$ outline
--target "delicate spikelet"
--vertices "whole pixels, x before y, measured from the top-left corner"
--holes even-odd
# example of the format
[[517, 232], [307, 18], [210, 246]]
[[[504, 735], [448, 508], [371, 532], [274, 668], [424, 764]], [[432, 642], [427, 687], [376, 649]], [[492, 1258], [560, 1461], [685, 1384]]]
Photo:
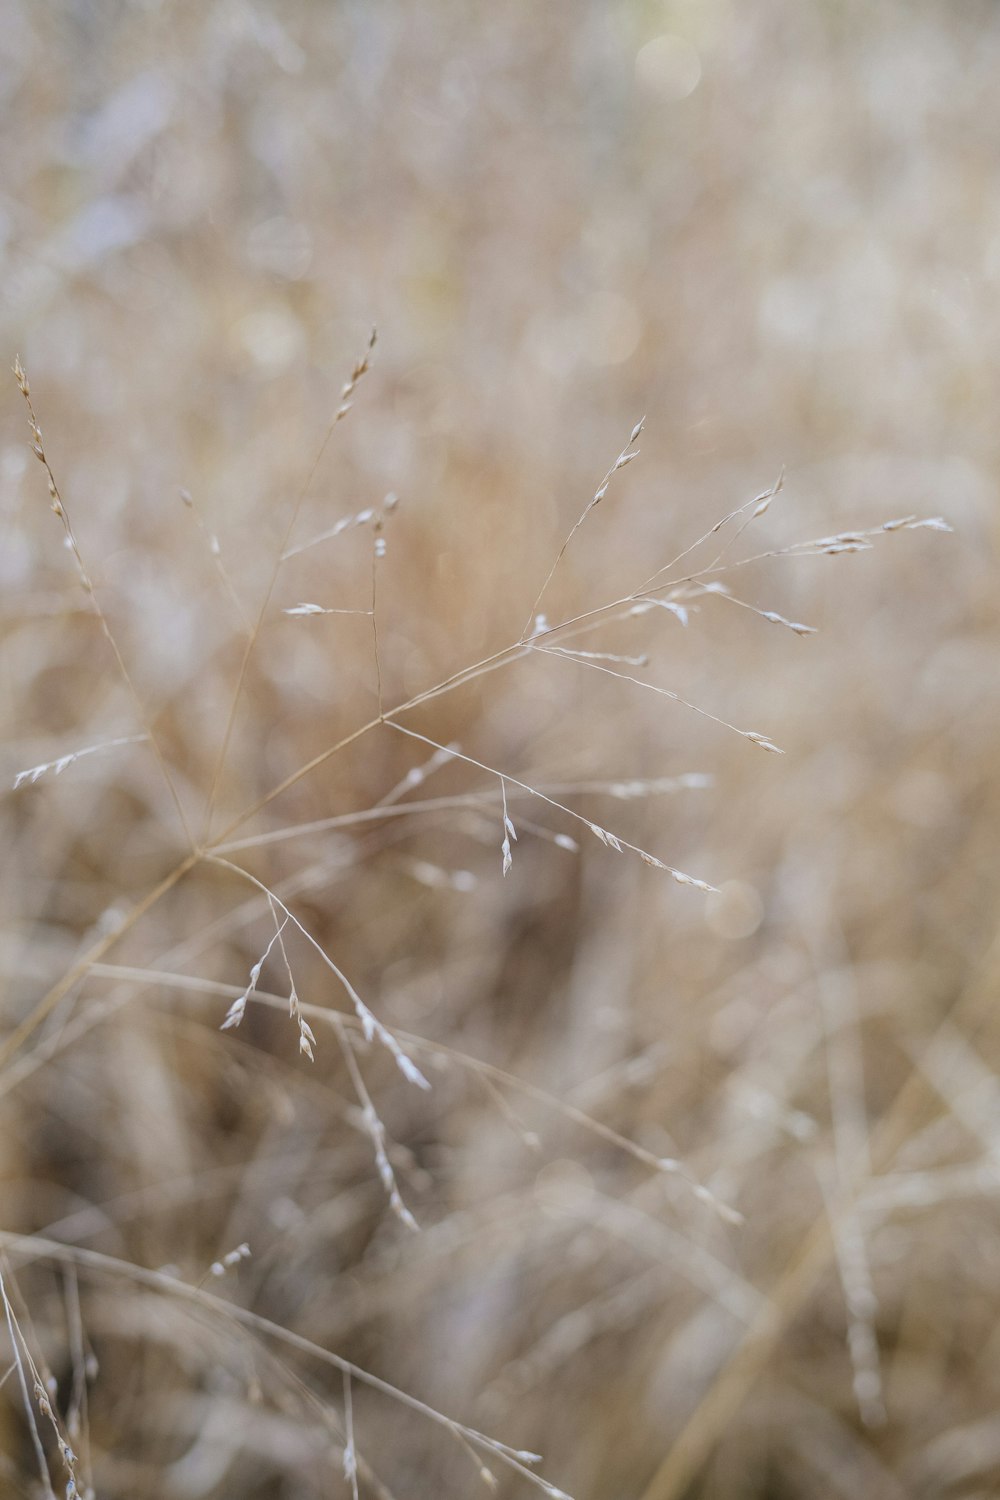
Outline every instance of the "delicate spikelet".
[[383, 1125], [370, 1103], [364, 1112], [365, 1124], [372, 1142], [379, 1176], [393, 1211], [403, 1224], [412, 1231], [417, 1231], [419, 1227], [412, 1213], [404, 1202], [398, 1188], [393, 1170], [386, 1152], [384, 1140], [385, 1136]]
[[869, 538], [864, 532], [846, 530], [831, 536], [821, 538], [814, 544], [818, 547], [827, 548], [834, 546], [846, 546], [869, 544]]
[[422, 785], [433, 774], [452, 761], [454, 756], [461, 748], [458, 742], [454, 742], [440, 750], [436, 750], [422, 765], [411, 767], [404, 776], [379, 802], [376, 806], [383, 807], [395, 804], [408, 792]]
[[[374, 507], [367, 507], [357, 512], [340, 519], [332, 527], [302, 543], [287, 549], [282, 555], [282, 560], [285, 561], [327, 541], [336, 539], [347, 532], [367, 525], [373, 521], [376, 513]], [[395, 505], [396, 496], [392, 497]]]
[[153, 731], [117, 640], [95, 591], [53, 471], [46, 453], [31, 397], [27, 376], [18, 356], [14, 366], [15, 378], [26, 405], [33, 442], [33, 450], [45, 473], [51, 508], [61, 524], [65, 544], [73, 558], [79, 581], [114, 659], [117, 670], [134, 704], [138, 718], [145, 731], [141, 738], [149, 743], [171, 797], [180, 824], [189, 845], [195, 845], [174, 776]]
[[612, 653], [587, 651], [564, 647], [551, 647], [552, 653], [576, 657], [583, 660], [606, 661], [643, 668], [649, 664], [649, 656], [645, 654], [638, 656], [621, 655]]
[[256, 961], [251, 970], [249, 984], [238, 998], [233, 1001], [219, 1030], [234, 1029], [240, 1025], [244, 1016], [247, 1004], [257, 987], [264, 964], [274, 947], [280, 940], [281, 929], [279, 927], [262, 956]]
[[[581, 822], [607, 847], [621, 853], [628, 851], [639, 855], [645, 862], [677, 875], [673, 867], [655, 859], [637, 846], [621, 838], [537, 788], [499, 771], [461, 752], [454, 752], [456, 758], [489, 773], [501, 782], [503, 805], [506, 809], [506, 788], [509, 784], [547, 803]], [[407, 736], [433, 746], [437, 743], [422, 734], [394, 722], [392, 727]], [[692, 877], [684, 876], [682, 883], [712, 889]], [[505, 836], [509, 836], [505, 825]]]
[[643, 430], [645, 421], [644, 417], [632, 427], [629, 440], [586, 505], [562, 545], [536, 597], [523, 630], [521, 640], [525, 641], [540, 633], [540, 623], [545, 617], [538, 614], [539, 606], [571, 542], [591, 511], [606, 497], [612, 476], [638, 456], [639, 450], [633, 449], [632, 445]]
[[249, 1243], [243, 1242], [220, 1259], [212, 1263], [209, 1274], [220, 1279], [231, 1269], [242, 1261], [251, 1257], [251, 1251]]
[[249, 634], [252, 629], [252, 625], [245, 610], [232, 578], [223, 561], [221, 544], [219, 538], [207, 525], [190, 491], [182, 487], [179, 492], [181, 502], [192, 516], [206, 544], [215, 569], [224, 590], [244, 630]]
[[595, 823], [589, 823], [590, 830], [605, 846], [611, 848], [620, 853], [622, 852], [622, 844], [615, 836]]
[[509, 873], [513, 863], [511, 841], [517, 842], [517, 834], [508, 813], [506, 795], [506, 785], [502, 777], [501, 780], [502, 800], [503, 806], [502, 816], [503, 824], [503, 838], [501, 846], [502, 858], [502, 873], [504, 877]]
[[784, 472], [783, 468], [776, 482], [771, 488], [757, 497], [752, 511], [751, 520], [757, 519], [766, 513], [775, 497], [782, 490], [784, 481]]
[[802, 636], [817, 633], [815, 628], [798, 622], [792, 621], [774, 611], [764, 610], [758, 611], [765, 620], [787, 627], [797, 634]]
[[377, 1040], [391, 1055], [399, 1070], [407, 1081], [424, 1090], [430, 1090], [431, 1084], [412, 1060], [403, 1050], [391, 1032], [379, 1022], [367, 1006], [358, 999], [355, 1006], [367, 1041]]
[[681, 604], [673, 600], [649, 597], [643, 599], [630, 609], [630, 614], [634, 616], [642, 615], [657, 607], [665, 609], [676, 617], [684, 627], [689, 624], [689, 614], [687, 609]]
[[739, 731], [744, 737], [765, 750], [777, 754], [784, 754], [784, 751], [766, 736], [752, 731]]
[[343, 386], [341, 392], [341, 403], [335, 415], [335, 422], [342, 420], [351, 409], [353, 394], [361, 378], [367, 373], [371, 366], [371, 357], [377, 341], [377, 329], [373, 326], [365, 352], [355, 365], [348, 380]]
[[862, 538], [850, 538], [842, 540], [835, 539], [824, 545], [820, 549], [825, 555], [833, 555], [855, 553], [871, 550], [872, 542]]
[[276, 928], [276, 937], [289, 984], [289, 1016], [297, 1025], [299, 1036], [299, 1052], [311, 1062], [315, 1060], [314, 1049], [316, 1045], [315, 1034], [303, 1015], [290, 962], [285, 945], [283, 935], [284, 926], [288, 919], [281, 921], [274, 901], [269, 895], [268, 902]]
[[282, 613], [288, 616], [343, 615], [358, 615], [367, 617], [371, 614], [370, 610], [343, 608], [328, 608], [315, 603], [305, 602], [283, 609]]
[[316, 1044], [315, 1035], [308, 1023], [300, 1017], [299, 1022], [299, 1047], [300, 1053], [304, 1054], [310, 1062], [314, 1062], [314, 1048]]
[[913, 521], [908, 524], [908, 529], [927, 529], [945, 533], [953, 533], [954, 528], [940, 516]]
[[682, 626], [687, 626], [689, 622], [689, 617], [688, 612], [684, 606], [671, 600], [657, 600], [656, 602], [663, 608], [674, 614], [680, 622]]
[[50, 771], [58, 776], [69, 766], [83, 758], [115, 747], [146, 742], [147, 737], [145, 733], [117, 738], [70, 752], [52, 761], [43, 763], [18, 772], [12, 784], [15, 790], [26, 783], [33, 784]]
[[708, 894], [716, 893], [716, 887], [669, 865], [648, 853], [640, 850], [639, 854], [644, 863], [658, 869], [666, 871], [677, 884], [693, 888]]
[[59, 1387], [55, 1378], [44, 1364], [39, 1369], [8, 1294], [5, 1270], [0, 1270], [0, 1296], [13, 1358], [7, 1373], [17, 1372], [21, 1390], [25, 1414], [43, 1482], [42, 1488], [34, 1492], [54, 1498], [47, 1462], [32, 1403], [32, 1395], [39, 1414], [48, 1424], [67, 1475], [65, 1494], [67, 1500], [90, 1500], [94, 1493], [88, 1486], [85, 1492], [80, 1490], [80, 1479], [77, 1471], [78, 1455], [65, 1436], [58, 1410]]
[[342, 1021], [333, 1017], [333, 1026], [353, 1085], [362, 1109], [362, 1121], [371, 1143], [379, 1176], [393, 1212], [408, 1229], [415, 1231], [420, 1227], [406, 1205], [399, 1190], [386, 1146], [386, 1131], [372, 1100], [355, 1054], [352, 1039], [346, 1032]]

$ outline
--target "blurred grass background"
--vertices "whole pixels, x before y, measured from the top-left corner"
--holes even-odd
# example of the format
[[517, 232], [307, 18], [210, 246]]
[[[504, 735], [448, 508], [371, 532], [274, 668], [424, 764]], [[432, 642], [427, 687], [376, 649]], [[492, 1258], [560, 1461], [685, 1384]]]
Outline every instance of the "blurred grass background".
[[[316, 1064], [297, 1055], [294, 1024], [252, 1003], [239, 1030], [219, 1033], [227, 998], [88, 971], [0, 1070], [5, 1282], [94, 1494], [198, 1500], [346, 1495], [342, 1377], [316, 1360], [103, 1269], [32, 1255], [29, 1235], [79, 1246], [195, 1284], [242, 1241], [253, 1253], [207, 1289], [347, 1357], [461, 1421], [544, 1456], [544, 1476], [578, 1499], [988, 1496], [1000, 1484], [997, 946], [997, 652], [1000, 16], [990, 3], [500, 3], [0, 2], [0, 343], [25, 361], [48, 455], [101, 603], [195, 828], [211, 784], [246, 636], [350, 368], [377, 324], [374, 359], [312, 477], [293, 538], [302, 543], [394, 494], [377, 605], [386, 704], [397, 704], [515, 641], [560, 544], [643, 413], [642, 451], [576, 536], [541, 605], [552, 622], [622, 595], [786, 471], [782, 492], [741, 543], [745, 555], [906, 515], [947, 517], [955, 536], [902, 531], [860, 555], [764, 561], [735, 576], [741, 598], [819, 629], [804, 640], [718, 598], [699, 599], [686, 630], [664, 610], [609, 624], [582, 645], [651, 659], [639, 675], [784, 748], [773, 757], [675, 702], [554, 658], [517, 661], [403, 717], [409, 727], [556, 796], [620, 836], [723, 889], [708, 900], [588, 837], [576, 855], [521, 823], [575, 835], [580, 825], [513, 792], [514, 868], [502, 879], [497, 781], [465, 764], [441, 765], [410, 798], [488, 793], [490, 803], [310, 834], [233, 856], [288, 900], [382, 1021], [513, 1073], [686, 1170], [746, 1216], [742, 1227], [561, 1112], [424, 1050], [432, 1092], [410, 1088], [378, 1048], [359, 1057], [418, 1236], [388, 1210], [357, 1098], [332, 1031], [317, 1024]], [[60, 541], [13, 378], [0, 405], [1, 970], [6, 1034], [185, 853], [184, 835], [148, 745], [112, 747], [12, 790], [18, 771], [143, 729]], [[290, 559], [279, 574], [235, 720], [214, 829], [378, 712], [369, 618], [284, 616], [298, 602], [368, 609], [372, 531], [362, 525]], [[275, 930], [265, 904], [223, 871], [201, 864], [109, 948], [107, 963], [243, 986]], [[451, 1433], [352, 1382], [362, 1495], [468, 1495], [483, 1484]], [[432, 751], [381, 725], [267, 806], [242, 835], [373, 807]], [[3, 1494], [44, 1495], [15, 1374], [0, 1389]], [[302, 1002], [342, 1009], [345, 997], [308, 946], [288, 949]], [[587, 786], [694, 774], [713, 783], [622, 800]], [[491, 1460], [504, 1496], [532, 1487]], [[56, 1490], [66, 1478], [43, 1420]], [[288, 992], [270, 959], [261, 985]]]

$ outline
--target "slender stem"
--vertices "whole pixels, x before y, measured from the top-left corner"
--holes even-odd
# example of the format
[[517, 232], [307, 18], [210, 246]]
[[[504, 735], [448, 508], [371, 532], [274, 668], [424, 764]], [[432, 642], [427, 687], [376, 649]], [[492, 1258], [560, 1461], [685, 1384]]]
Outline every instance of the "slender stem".
[[193, 852], [177, 865], [168, 875], [129, 910], [114, 931], [106, 933], [81, 956], [71, 968], [42, 998], [22, 1021], [0, 1042], [0, 1070], [40, 1026], [70, 991], [87, 973], [92, 964], [99, 962], [140, 919], [200, 861], [200, 852]]
[[255, 649], [285, 557], [286, 551], [307, 494], [336, 427], [350, 409], [350, 398], [359, 380], [368, 370], [377, 335], [373, 327], [365, 353], [355, 366], [350, 379], [343, 387], [340, 404], [329, 424], [288, 519], [257, 616], [245, 645], [221, 744], [216, 761], [204, 816], [206, 839], [209, 834], [212, 817], [251, 658]]

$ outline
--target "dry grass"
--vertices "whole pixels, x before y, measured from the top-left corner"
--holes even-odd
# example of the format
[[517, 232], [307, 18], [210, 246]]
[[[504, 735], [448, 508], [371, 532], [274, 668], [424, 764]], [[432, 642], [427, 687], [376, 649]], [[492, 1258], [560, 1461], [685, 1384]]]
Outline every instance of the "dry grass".
[[0, 1083], [1, 1493], [197, 1500], [562, 1493], [586, 1500], [990, 1495], [1000, 1479], [996, 1365], [1000, 894], [992, 832], [997, 809], [995, 291], [1000, 239], [992, 146], [1000, 25], [987, 8], [690, 4], [462, 8], [187, 3], [30, 7], [0, 0], [5, 45], [2, 340], [19, 361], [0, 412], [3, 751]]

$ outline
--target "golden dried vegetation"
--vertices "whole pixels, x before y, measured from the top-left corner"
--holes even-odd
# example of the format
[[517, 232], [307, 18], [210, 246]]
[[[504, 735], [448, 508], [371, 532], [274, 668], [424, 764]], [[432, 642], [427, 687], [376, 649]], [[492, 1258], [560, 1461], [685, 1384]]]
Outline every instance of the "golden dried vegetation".
[[1000, 1484], [997, 1360], [1000, 870], [994, 853], [1000, 745], [996, 373], [1000, 200], [995, 192], [1000, 22], [989, 6], [694, 2], [327, 5], [311, 0], [0, 1], [3, 68], [0, 327], [15, 373], [0, 404], [0, 975], [0, 1490], [4, 1495], [229, 1500], [563, 1494], [582, 1500], [987, 1496]]

